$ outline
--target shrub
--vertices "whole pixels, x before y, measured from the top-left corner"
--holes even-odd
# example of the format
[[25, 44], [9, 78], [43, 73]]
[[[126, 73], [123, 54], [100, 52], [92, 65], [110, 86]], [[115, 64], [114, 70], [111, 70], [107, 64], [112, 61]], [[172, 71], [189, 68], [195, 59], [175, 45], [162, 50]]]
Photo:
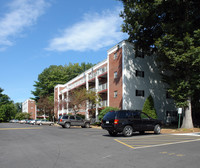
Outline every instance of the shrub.
[[106, 113], [110, 111], [115, 111], [120, 109], [113, 107], [108, 107], [104, 108], [100, 113], [99, 112], [98, 119], [101, 121]]
[[156, 111], [154, 107], [154, 101], [151, 95], [145, 100], [144, 104], [143, 109], [142, 111], [151, 117], [151, 118], [156, 119], [157, 117]]

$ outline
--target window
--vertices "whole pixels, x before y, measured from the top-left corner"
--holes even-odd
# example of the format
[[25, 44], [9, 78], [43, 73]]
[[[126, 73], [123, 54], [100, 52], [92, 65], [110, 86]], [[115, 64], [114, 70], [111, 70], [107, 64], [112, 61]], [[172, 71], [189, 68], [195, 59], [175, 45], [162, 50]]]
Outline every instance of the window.
[[144, 97], [144, 90], [136, 90], [136, 96], [140, 96]]
[[136, 70], [136, 77], [144, 77], [144, 71], [140, 71]]
[[135, 54], [135, 59], [136, 57], [143, 58], [144, 58], [144, 53], [141, 51], [136, 51]]
[[82, 120], [82, 118], [78, 116], [76, 116], [77, 121], [78, 120]]
[[74, 116], [70, 116], [70, 120], [75, 120], [75, 117]]
[[149, 118], [146, 114], [142, 113], [141, 114], [141, 118], [144, 119], [149, 119]]
[[117, 91], [114, 91], [114, 98], [118, 97], [117, 96]]
[[118, 78], [117, 77], [117, 72], [118, 71], [114, 72], [114, 79]]
[[63, 119], [68, 119], [68, 116], [63, 116]]
[[117, 59], [117, 53], [115, 53], [114, 56], [114, 60]]

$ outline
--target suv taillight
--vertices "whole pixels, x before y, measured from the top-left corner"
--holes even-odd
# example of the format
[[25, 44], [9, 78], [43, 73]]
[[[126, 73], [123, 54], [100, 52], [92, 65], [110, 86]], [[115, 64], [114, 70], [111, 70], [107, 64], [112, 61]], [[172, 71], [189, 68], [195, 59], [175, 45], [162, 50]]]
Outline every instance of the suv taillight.
[[62, 122], [62, 119], [60, 119], [60, 122]]
[[114, 121], [114, 125], [117, 125], [119, 121], [120, 120], [116, 119]]

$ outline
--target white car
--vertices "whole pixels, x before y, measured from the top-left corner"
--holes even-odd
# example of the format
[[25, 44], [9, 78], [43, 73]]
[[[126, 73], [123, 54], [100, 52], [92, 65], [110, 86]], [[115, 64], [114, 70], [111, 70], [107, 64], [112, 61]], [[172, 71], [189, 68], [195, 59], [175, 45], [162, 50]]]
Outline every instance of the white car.
[[30, 120], [29, 124], [35, 125], [37, 120]]
[[21, 124], [25, 124], [26, 122], [26, 120], [20, 120], [19, 123]]
[[46, 120], [39, 120], [41, 121], [36, 123], [39, 125], [51, 125], [49, 126], [54, 125], [54, 123], [50, 121]]

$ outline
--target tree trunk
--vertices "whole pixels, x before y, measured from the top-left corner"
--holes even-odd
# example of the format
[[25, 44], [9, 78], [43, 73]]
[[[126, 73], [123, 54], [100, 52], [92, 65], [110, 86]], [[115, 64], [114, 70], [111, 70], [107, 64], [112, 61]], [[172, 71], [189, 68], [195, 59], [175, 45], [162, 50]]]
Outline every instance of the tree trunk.
[[192, 115], [191, 100], [191, 98], [189, 98], [187, 102], [188, 102], [188, 107], [184, 108], [183, 118], [183, 122], [181, 128], [193, 128], [194, 126], [193, 127]]

